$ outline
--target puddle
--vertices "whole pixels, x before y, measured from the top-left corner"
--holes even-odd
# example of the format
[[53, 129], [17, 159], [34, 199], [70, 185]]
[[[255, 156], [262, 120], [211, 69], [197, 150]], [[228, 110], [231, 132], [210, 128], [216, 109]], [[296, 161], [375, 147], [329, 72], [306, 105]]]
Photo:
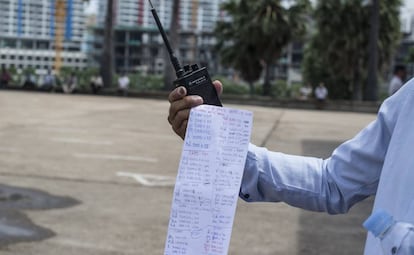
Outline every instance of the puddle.
[[64, 196], [56, 196], [40, 190], [21, 188], [0, 184], [0, 249], [8, 245], [20, 242], [40, 241], [54, 236], [56, 234], [53, 231], [39, 226], [34, 223], [26, 216], [22, 210], [45, 210], [71, 207], [80, 203], [80, 202], [72, 198]]
[[14, 209], [37, 210], [44, 210], [49, 209], [64, 208], [73, 206], [79, 204], [79, 201], [69, 197], [51, 195], [46, 192], [34, 189], [30, 189], [14, 187], [0, 184], [0, 209]]
[[6, 218], [2, 218], [0, 221], [0, 236], [8, 236], [13, 237], [13, 236], [17, 237], [21, 236], [22, 237], [30, 237], [35, 235], [35, 232], [27, 230], [27, 229], [17, 227], [8, 225], [7, 220]]

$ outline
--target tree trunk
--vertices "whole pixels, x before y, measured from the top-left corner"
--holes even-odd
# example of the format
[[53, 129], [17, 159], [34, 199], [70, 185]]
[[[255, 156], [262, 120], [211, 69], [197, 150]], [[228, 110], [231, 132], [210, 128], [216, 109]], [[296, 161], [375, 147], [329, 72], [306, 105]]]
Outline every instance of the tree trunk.
[[250, 91], [250, 96], [254, 96], [255, 93], [254, 88], [254, 83], [251, 81], [248, 82], [248, 83]]
[[369, 54], [368, 71], [368, 75], [367, 84], [364, 95], [364, 99], [368, 101], [376, 101], [378, 96], [377, 93], [377, 82], [378, 60], [378, 49], [379, 27], [379, 0], [372, 0], [370, 25], [371, 24], [370, 32], [369, 45]]
[[268, 62], [266, 62], [265, 65], [265, 77], [263, 87], [263, 95], [266, 96], [270, 96], [271, 94], [271, 84], [270, 80], [271, 70], [271, 64]]
[[357, 59], [355, 64], [354, 65], [353, 82], [352, 97], [353, 101], [360, 101], [362, 100], [362, 96], [361, 77], [360, 61], [361, 60]]
[[104, 41], [102, 58], [101, 63], [101, 73], [103, 80], [104, 87], [111, 87], [113, 78], [114, 70], [114, 49], [113, 45], [114, 29], [114, 23], [116, 8], [116, 0], [107, 0], [107, 9], [105, 22], [104, 33]]
[[[173, 50], [178, 50], [179, 40], [179, 16], [180, 4], [180, 0], [174, 0], [173, 2], [171, 23], [169, 31], [169, 39]], [[165, 90], [172, 90], [174, 86], [173, 87], [173, 82], [176, 78], [175, 70], [174, 69], [170, 61], [170, 57], [167, 51], [164, 46], [164, 86]]]

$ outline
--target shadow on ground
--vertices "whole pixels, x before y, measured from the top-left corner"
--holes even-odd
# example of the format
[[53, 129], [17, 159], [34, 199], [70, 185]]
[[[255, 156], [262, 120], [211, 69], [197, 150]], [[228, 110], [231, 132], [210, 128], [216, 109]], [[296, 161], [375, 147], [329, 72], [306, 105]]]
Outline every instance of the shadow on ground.
[[13, 187], [0, 184], [0, 248], [3, 248], [8, 245], [19, 242], [38, 241], [50, 238], [56, 234], [52, 231], [36, 225], [25, 215], [23, 210], [44, 210], [70, 207], [79, 204], [79, 201], [69, 197], [63, 197], [51, 195], [45, 192], [38, 190]]
[[[329, 255], [333, 254], [338, 255], [363, 254], [363, 250], [366, 236], [366, 233], [362, 227], [362, 223], [369, 215], [371, 211], [373, 203], [373, 197], [359, 203], [352, 208], [348, 214], [342, 215], [329, 215], [325, 213], [317, 213], [305, 211], [301, 212], [299, 220], [300, 228], [298, 235], [298, 255]], [[340, 145], [342, 141], [327, 141], [305, 140], [301, 142], [303, 155], [325, 158], [329, 157], [334, 149]]]

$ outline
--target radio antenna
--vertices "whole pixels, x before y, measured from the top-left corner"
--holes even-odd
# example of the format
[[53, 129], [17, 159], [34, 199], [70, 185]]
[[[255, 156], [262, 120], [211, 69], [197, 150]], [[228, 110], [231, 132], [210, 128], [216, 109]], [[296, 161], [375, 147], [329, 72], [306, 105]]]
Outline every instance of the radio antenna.
[[156, 10], [153, 5], [151, 1], [152, 0], [149, 0], [150, 5], [152, 14], [156, 22], [158, 28], [160, 32], [167, 50], [170, 57], [171, 62], [175, 70], [177, 78], [181, 78], [184, 74], [184, 71], [178, 59], [175, 55], [167, 36], [165, 31], [162, 25]]

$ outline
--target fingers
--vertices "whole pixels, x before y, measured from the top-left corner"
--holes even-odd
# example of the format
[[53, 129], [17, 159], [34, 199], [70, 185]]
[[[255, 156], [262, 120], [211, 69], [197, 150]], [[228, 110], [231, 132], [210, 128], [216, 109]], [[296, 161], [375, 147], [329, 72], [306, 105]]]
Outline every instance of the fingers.
[[[190, 113], [190, 109], [196, 106], [203, 104], [203, 100], [201, 96], [193, 95], [187, 96], [187, 90], [182, 86], [175, 89], [169, 94], [168, 99], [170, 103], [168, 121], [171, 125], [175, 133], [184, 139], [188, 122], [189, 115]], [[223, 90], [223, 86], [220, 81], [216, 80], [213, 84], [219, 96], [221, 95]]]
[[170, 105], [169, 112], [168, 120], [171, 125], [174, 132], [178, 135], [183, 139], [184, 139], [189, 117], [190, 111], [191, 108], [202, 104], [204, 100], [199, 96], [194, 95], [186, 96], [186, 91], [184, 87], [179, 87], [172, 91], [169, 96]]
[[185, 88], [186, 87], [180, 86], [175, 89], [170, 93], [168, 98], [170, 103], [174, 102], [175, 101], [179, 100], [186, 96], [187, 92]]
[[176, 117], [172, 122], [171, 124], [172, 128], [176, 134], [180, 136], [183, 140], [185, 135], [188, 122], [189, 115], [190, 113], [190, 109], [186, 109], [177, 113]]
[[218, 96], [220, 96], [221, 95], [223, 91], [223, 87], [222, 83], [218, 80], [215, 80], [213, 83], [214, 86], [217, 92]]
[[[191, 109], [191, 108], [202, 104], [204, 100], [199, 96], [194, 96], [187, 96], [181, 99], [175, 101], [171, 103], [169, 111], [169, 115], [168, 119], [171, 125], [174, 122], [176, 117], [179, 112], [184, 110]], [[179, 121], [182, 118], [178, 118]]]
[[184, 140], [185, 138], [186, 131], [188, 123], [188, 120], [185, 120], [179, 128], [175, 130], [173, 129], [175, 133], [179, 136]]

